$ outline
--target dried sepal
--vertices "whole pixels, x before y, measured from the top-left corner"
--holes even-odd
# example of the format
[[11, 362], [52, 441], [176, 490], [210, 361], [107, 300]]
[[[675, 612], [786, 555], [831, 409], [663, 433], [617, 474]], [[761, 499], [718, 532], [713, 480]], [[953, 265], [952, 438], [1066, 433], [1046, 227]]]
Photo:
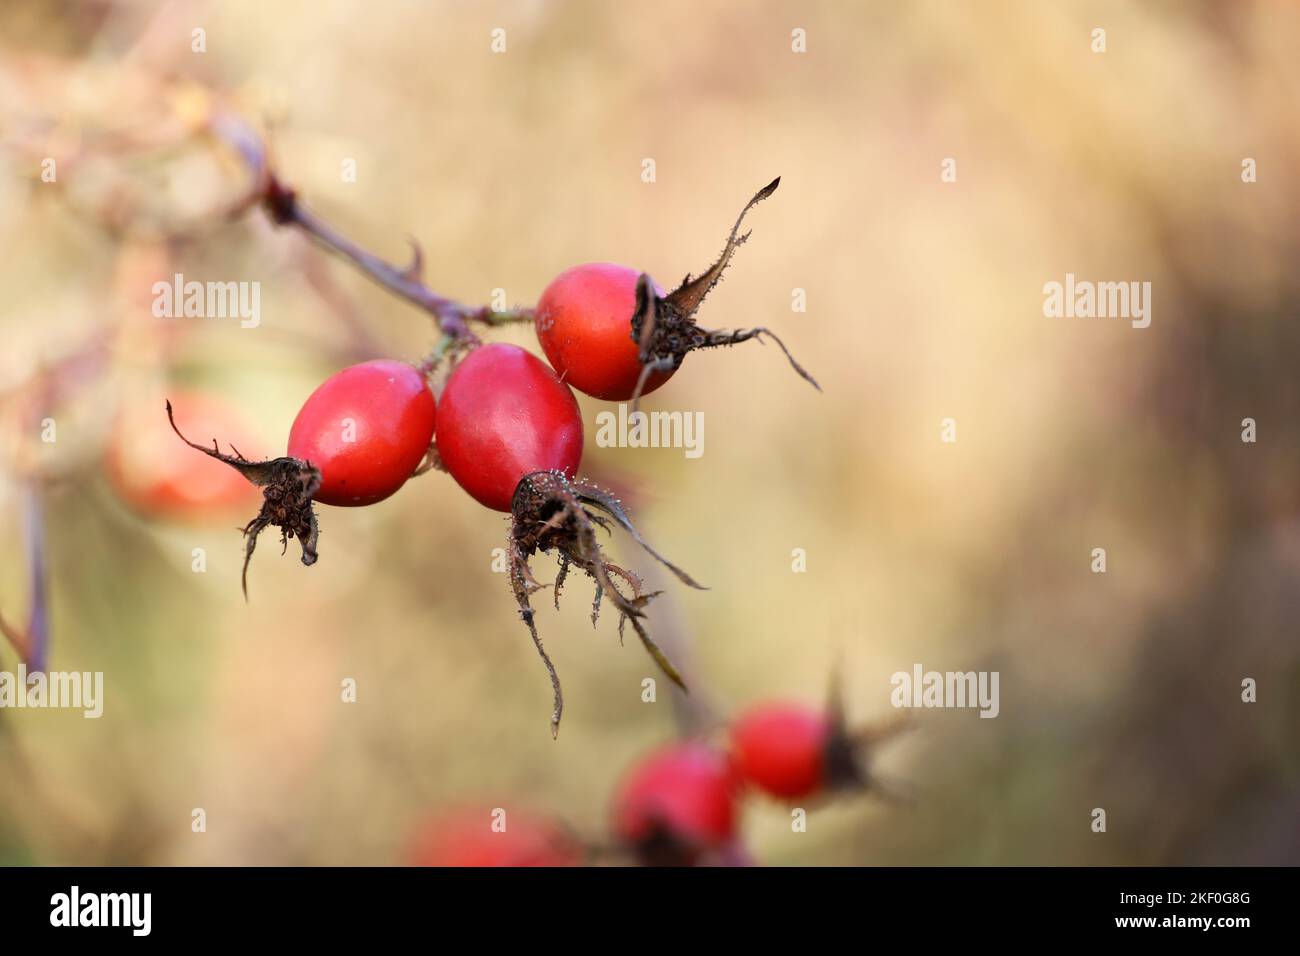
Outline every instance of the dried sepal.
[[543, 588], [534, 578], [527, 560], [535, 553], [556, 551], [560, 567], [554, 585], [555, 603], [571, 567], [585, 572], [596, 584], [592, 614], [593, 626], [597, 621], [602, 600], [608, 599], [619, 612], [619, 637], [629, 621], [648, 653], [668, 678], [686, 691], [683, 677], [642, 625], [646, 606], [659, 592], [646, 592], [640, 576], [606, 560], [595, 534], [597, 526], [609, 531], [611, 521], [629, 533], [650, 554], [690, 587], [701, 588], [688, 574], [661, 556], [641, 537], [617, 499], [592, 484], [569, 479], [559, 471], [539, 471], [525, 476], [518, 484], [513, 497], [509, 557], [510, 580], [520, 614], [547, 669], [553, 689], [552, 735], [557, 735], [563, 708], [563, 695], [558, 675], [537, 631], [530, 595]]
[[309, 462], [290, 457], [283, 457], [261, 461], [250, 460], [231, 445], [232, 454], [222, 453], [215, 438], [211, 448], [191, 441], [182, 434], [175, 422], [172, 405], [168, 400], [166, 410], [173, 431], [189, 446], [236, 469], [252, 484], [263, 489], [263, 503], [259, 513], [241, 530], [246, 540], [241, 586], [247, 601], [247, 571], [260, 534], [267, 526], [275, 526], [282, 531], [282, 553], [286, 550], [289, 540], [295, 538], [301, 543], [303, 565], [309, 566], [316, 563], [319, 528], [312, 501], [321, 484], [321, 471]]
[[883, 779], [872, 770], [872, 762], [877, 748], [915, 726], [907, 711], [870, 725], [852, 727], [848, 724], [843, 692], [842, 668], [838, 661], [832, 669], [825, 713], [830, 725], [822, 755], [828, 792], [871, 791], [879, 796], [901, 804], [912, 804], [914, 799], [909, 789], [902, 782]]
[[651, 374], [676, 370], [690, 351], [734, 345], [753, 339], [769, 338], [777, 344], [796, 373], [820, 391], [818, 383], [794, 358], [786, 346], [774, 333], [763, 327], [735, 330], [712, 330], [700, 328], [694, 319], [706, 296], [719, 282], [735, 251], [748, 240], [750, 233], [739, 233], [746, 214], [758, 203], [774, 193], [780, 182], [779, 176], [753, 196], [740, 213], [717, 260], [697, 277], [687, 276], [674, 291], [665, 296], [658, 296], [652, 277], [644, 273], [639, 277], [636, 290], [636, 302], [631, 322], [631, 338], [637, 345], [641, 372], [631, 399], [634, 410]]
[[723, 250], [717, 260], [699, 276], [693, 279], [688, 274], [679, 287], [666, 298], [674, 310], [687, 317], [693, 317], [709, 292], [716, 286], [735, 251], [748, 240], [750, 233], [740, 234], [739, 229], [746, 215], [759, 202], [771, 196], [779, 186], [779, 176], [753, 196], [742, 210], [733, 226]]
[[[684, 571], [660, 554], [645, 540], [634, 526], [619, 501], [608, 493], [590, 484], [570, 481], [569, 485], [574, 495], [582, 505], [596, 508], [608, 515], [648, 553], [668, 569], [685, 584], [696, 589], [707, 590]], [[587, 515], [596, 521], [597, 516], [592, 515], [589, 510]]]

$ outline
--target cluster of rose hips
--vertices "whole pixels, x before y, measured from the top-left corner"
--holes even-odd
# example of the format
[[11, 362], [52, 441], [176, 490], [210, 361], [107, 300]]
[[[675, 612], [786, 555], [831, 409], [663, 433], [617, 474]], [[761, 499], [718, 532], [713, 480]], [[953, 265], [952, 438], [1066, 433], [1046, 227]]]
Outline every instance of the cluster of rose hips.
[[772, 702], [753, 706], [732, 723], [723, 747], [702, 739], [681, 740], [652, 751], [627, 769], [614, 794], [611, 815], [612, 845], [589, 844], [559, 820], [511, 810], [503, 828], [495, 826], [486, 811], [464, 810], [433, 819], [417, 837], [410, 859], [417, 865], [455, 867], [573, 866], [602, 860], [630, 860], [642, 865], [747, 865], [750, 861], [739, 841], [740, 803], [752, 791], [787, 803], [815, 801], [876, 786], [869, 768], [870, 747], [900, 730], [900, 722], [853, 733], [845, 725], [838, 707], [819, 708], [795, 702]]
[[[429, 383], [439, 359], [413, 364], [391, 360], [368, 361], [333, 374], [308, 397], [290, 428], [286, 456], [268, 460], [249, 460], [232, 445], [230, 453], [185, 439], [170, 401], [166, 410], [173, 429], [188, 445], [230, 466], [264, 493], [260, 512], [246, 525], [243, 585], [247, 597], [247, 570], [260, 532], [271, 525], [281, 530], [282, 544], [297, 538], [305, 565], [316, 562], [319, 530], [314, 504], [349, 507], [370, 505], [390, 497], [411, 477], [432, 466], [447, 471], [479, 504], [511, 515], [508, 576], [521, 616], [548, 671], [553, 687], [552, 733], [557, 732], [563, 706], [559, 680], [536, 629], [530, 595], [543, 588], [533, 577], [528, 561], [535, 553], [557, 553], [560, 568], [553, 586], [556, 604], [568, 571], [575, 567], [596, 582], [593, 622], [604, 598], [618, 610], [620, 635], [628, 622], [666, 675], [684, 688], [683, 680], [642, 624], [646, 605], [658, 592], [647, 592], [638, 575], [607, 560], [597, 539], [597, 527], [609, 533], [616, 524], [688, 586], [701, 586], [644, 542], [616, 497], [577, 476], [583, 448], [583, 425], [572, 387], [599, 399], [632, 402], [667, 383], [689, 352], [767, 337], [778, 343], [799, 375], [817, 385], [765, 328], [721, 332], [702, 328], [694, 321], [702, 301], [720, 279], [735, 250], [749, 237], [738, 232], [747, 211], [777, 188], [778, 179], [754, 196], [738, 217], [720, 257], [705, 271], [666, 295], [645, 272], [600, 262], [568, 269], [550, 282], [532, 313], [536, 334], [551, 366], [520, 347], [502, 343], [482, 344], [469, 332], [450, 344], [452, 365], [437, 399]], [[298, 212], [293, 194], [273, 181], [266, 202], [277, 222], [290, 222]]]

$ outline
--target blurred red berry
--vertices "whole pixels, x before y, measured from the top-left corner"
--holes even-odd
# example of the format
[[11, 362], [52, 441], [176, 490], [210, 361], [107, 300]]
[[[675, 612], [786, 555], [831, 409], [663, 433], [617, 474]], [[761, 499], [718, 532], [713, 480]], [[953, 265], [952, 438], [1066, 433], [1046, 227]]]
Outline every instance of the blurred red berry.
[[579, 409], [572, 393], [540, 359], [516, 345], [496, 343], [478, 347], [459, 363], [448, 379], [439, 402], [436, 445], [442, 465], [475, 500], [494, 510], [509, 512], [517, 484], [528, 473], [555, 470], [572, 479], [582, 458], [583, 428]]
[[313, 463], [321, 471], [321, 484], [313, 499], [319, 503], [340, 506], [364, 506], [380, 501], [397, 492], [423, 460], [432, 441], [437, 405], [422, 373], [410, 364], [391, 360], [377, 360], [354, 365], [331, 376], [308, 397], [292, 425], [288, 441], [288, 456]]
[[[152, 402], [147, 410], [128, 408], [120, 414], [112, 429], [104, 461], [107, 478], [118, 495], [135, 510], [152, 518], [224, 520], [257, 504], [259, 492], [238, 473], [216, 459], [197, 455], [176, 440], [166, 420], [158, 416]], [[187, 426], [199, 434], [228, 436], [251, 453], [257, 452], [252, 429], [234, 407], [217, 397], [197, 392], [180, 392], [177, 396]]]
[[433, 820], [417, 837], [411, 855], [412, 865], [438, 867], [565, 867], [582, 865], [583, 849], [576, 839], [561, 825], [553, 821], [516, 810], [508, 810], [502, 819], [504, 830], [494, 816], [486, 810], [465, 810]]
[[691, 865], [705, 852], [719, 848], [730, 841], [736, 833], [735, 782], [725, 754], [700, 742], [672, 744], [650, 754], [631, 768], [619, 786], [613, 804], [613, 826], [616, 837], [636, 852], [644, 863]]
[[835, 731], [834, 722], [820, 709], [795, 703], [767, 703], [753, 707], [733, 722], [731, 732], [732, 760], [736, 771], [742, 779], [768, 794], [781, 799], [802, 798], [818, 794], [827, 784], [827, 763]]
[[[636, 305], [636, 288], [640, 271], [608, 263], [591, 263], [570, 268], [555, 278], [543, 293], [537, 305], [535, 325], [538, 338], [552, 366], [566, 383], [584, 393], [603, 400], [624, 401], [631, 398], [642, 369], [637, 342], [632, 339], [632, 320]], [[676, 370], [653, 373], [641, 393], [646, 395], [663, 385]], [[664, 292], [656, 287], [658, 296]]]

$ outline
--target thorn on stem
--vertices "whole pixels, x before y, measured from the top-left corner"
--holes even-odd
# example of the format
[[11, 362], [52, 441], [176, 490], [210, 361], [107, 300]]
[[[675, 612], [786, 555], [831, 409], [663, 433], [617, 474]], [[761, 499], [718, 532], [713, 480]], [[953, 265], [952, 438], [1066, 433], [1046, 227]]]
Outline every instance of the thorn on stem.
[[400, 273], [401, 277], [409, 282], [418, 283], [423, 280], [424, 256], [422, 247], [414, 237], [408, 235], [407, 239], [412, 249], [412, 257], [410, 263]]

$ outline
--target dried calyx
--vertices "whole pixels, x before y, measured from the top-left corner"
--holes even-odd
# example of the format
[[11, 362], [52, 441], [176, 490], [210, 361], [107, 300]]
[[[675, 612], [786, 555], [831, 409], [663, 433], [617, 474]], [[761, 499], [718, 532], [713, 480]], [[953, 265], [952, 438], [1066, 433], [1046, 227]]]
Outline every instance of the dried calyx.
[[733, 345], [752, 339], [769, 338], [777, 344], [797, 373], [820, 391], [820, 387], [808, 372], [800, 366], [780, 339], [768, 329], [760, 327], [736, 330], [708, 330], [695, 325], [695, 317], [705, 297], [716, 286], [736, 249], [749, 239], [749, 233], [740, 234], [739, 230], [745, 216], [753, 206], [774, 193], [781, 181], [778, 177], [752, 197], [740, 214], [717, 261], [697, 277], [687, 276], [677, 289], [665, 296], [659, 296], [650, 275], [642, 273], [637, 284], [635, 309], [631, 322], [631, 337], [638, 347], [638, 356], [642, 369], [631, 402], [635, 408], [651, 374], [676, 370], [690, 351]]
[[602, 599], [607, 597], [620, 613], [619, 636], [622, 641], [624, 626], [629, 621], [648, 652], [667, 676], [685, 690], [681, 675], [643, 626], [644, 608], [659, 592], [646, 592], [639, 576], [606, 560], [595, 534], [598, 526], [610, 534], [614, 523], [628, 533], [644, 549], [690, 588], [705, 589], [686, 573], [654, 550], [641, 536], [616, 498], [589, 483], [568, 479], [559, 471], [541, 471], [528, 474], [518, 483], [513, 497], [509, 558], [510, 580], [521, 616], [549, 673], [553, 689], [554, 705], [551, 721], [553, 736], [557, 734], [564, 703], [559, 678], [537, 632], [530, 596], [547, 586], [536, 582], [527, 560], [535, 553], [556, 551], [560, 567], [553, 586], [555, 607], [570, 567], [576, 567], [592, 578], [596, 586], [592, 615], [593, 627], [597, 621]]
[[302, 563], [310, 567], [318, 558], [316, 547], [319, 531], [312, 500], [321, 483], [321, 472], [310, 463], [289, 456], [257, 462], [247, 459], [232, 445], [233, 455], [223, 454], [214, 438], [211, 448], [192, 442], [181, 433], [174, 420], [173, 408], [168, 400], [166, 408], [171, 427], [182, 440], [191, 447], [236, 469], [252, 484], [262, 488], [264, 500], [260, 511], [242, 530], [246, 540], [246, 551], [241, 580], [244, 595], [247, 600], [247, 571], [259, 535], [266, 527], [274, 525], [282, 531], [282, 554], [290, 539], [298, 538], [302, 549]]
[[913, 727], [914, 723], [906, 713], [872, 725], [852, 727], [848, 724], [843, 695], [842, 678], [838, 665], [832, 673], [826, 711], [829, 722], [829, 730], [822, 752], [824, 767], [824, 783], [827, 793], [873, 790], [878, 796], [903, 804], [910, 804], [913, 798], [901, 782], [884, 780], [874, 773], [871, 766], [877, 748]]

